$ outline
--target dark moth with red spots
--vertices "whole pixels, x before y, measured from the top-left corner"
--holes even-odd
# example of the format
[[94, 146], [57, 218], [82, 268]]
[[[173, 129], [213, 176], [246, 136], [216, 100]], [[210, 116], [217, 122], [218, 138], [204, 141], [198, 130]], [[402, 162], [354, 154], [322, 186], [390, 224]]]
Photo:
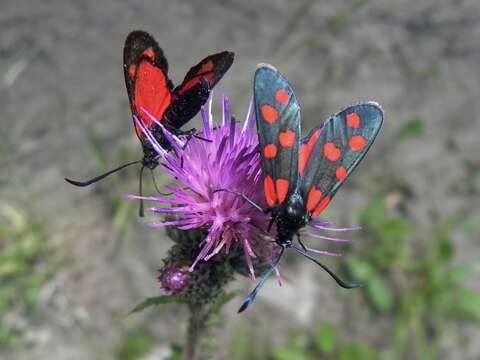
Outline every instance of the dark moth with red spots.
[[[307, 225], [312, 218], [321, 214], [337, 191], [368, 151], [381, 127], [383, 120], [383, 112], [379, 105], [373, 102], [362, 103], [348, 107], [327, 119], [322, 125], [311, 130], [305, 138], [301, 139], [301, 118], [299, 105], [291, 87], [283, 76], [273, 66], [262, 64], [256, 71], [254, 81], [254, 97], [260, 150], [264, 180], [264, 193], [269, 209], [263, 210], [272, 214], [269, 231], [274, 222], [277, 230], [275, 242], [280, 246], [280, 253], [272, 267], [246, 299], [239, 311], [245, 310], [254, 300], [257, 293], [280, 261], [285, 249], [292, 248], [316, 263], [329, 273], [339, 285], [345, 288], [354, 288], [360, 285], [345, 283], [328, 268], [310, 255], [300, 239], [299, 230]], [[294, 236], [298, 236], [299, 246], [293, 243]]]
[[194, 135], [194, 129], [185, 132], [179, 129], [195, 116], [208, 99], [211, 90], [219, 81], [232, 65], [234, 58], [234, 53], [225, 51], [208, 56], [189, 70], [181, 84], [175, 87], [168, 77], [168, 64], [162, 50], [151, 35], [143, 31], [134, 31], [129, 34], [126, 40], [124, 50], [124, 69], [125, 81], [134, 121], [135, 131], [142, 144], [144, 153], [143, 166], [153, 169], [158, 163], [157, 159], [158, 155], [147, 138], [142, 128], [147, 128], [164, 149], [171, 150], [170, 142], [165, 138], [161, 125], [172, 134], [190, 136]]
[[[168, 62], [162, 50], [152, 36], [144, 31], [133, 31], [126, 38], [123, 55], [125, 80], [128, 96], [133, 117], [134, 127], [143, 149], [143, 158], [123, 165], [85, 182], [64, 179], [75, 186], [87, 186], [96, 182], [115, 172], [134, 164], [141, 164], [139, 190], [141, 195], [142, 177], [144, 167], [152, 170], [159, 165], [159, 156], [146, 136], [149, 132], [166, 151], [172, 150], [171, 146], [164, 129], [170, 133], [179, 136], [184, 135], [188, 139], [195, 135], [195, 129], [184, 131], [179, 129], [197, 114], [208, 99], [211, 89], [217, 84], [233, 63], [234, 53], [225, 51], [208, 56], [189, 70], [181, 84], [175, 87], [168, 76]], [[143, 217], [143, 210], [141, 205], [139, 215]]]

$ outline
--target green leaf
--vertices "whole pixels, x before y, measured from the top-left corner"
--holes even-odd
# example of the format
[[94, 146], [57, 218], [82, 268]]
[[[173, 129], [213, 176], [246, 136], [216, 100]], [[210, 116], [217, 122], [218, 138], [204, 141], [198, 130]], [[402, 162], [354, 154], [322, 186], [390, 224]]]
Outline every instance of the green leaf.
[[461, 226], [468, 236], [472, 239], [476, 239], [477, 225], [475, 221], [472, 217], [466, 217], [464, 221], [462, 222]]
[[171, 347], [171, 353], [167, 359], [168, 360], [180, 360], [182, 359], [183, 347], [179, 345], [175, 344], [172, 344]]
[[360, 344], [356, 344], [343, 348], [339, 353], [338, 360], [375, 360], [380, 358], [376, 355], [372, 349], [366, 345]]
[[449, 234], [442, 234], [442, 235], [438, 241], [437, 239], [439, 260], [442, 261], [446, 262], [450, 260], [453, 257], [454, 253], [454, 247], [453, 243], [448, 235]]
[[369, 280], [375, 274], [375, 270], [370, 263], [359, 259], [350, 258], [347, 262], [348, 269], [355, 279], [361, 281], [365, 282]]
[[377, 310], [384, 313], [390, 311], [393, 306], [393, 295], [390, 288], [380, 275], [375, 274], [375, 275], [371, 277], [366, 285], [366, 290], [370, 300], [372, 301], [372, 303]]
[[89, 130], [87, 133], [87, 137], [91, 152], [92, 152], [94, 158], [99, 166], [99, 167], [103, 168], [107, 165], [107, 161], [106, 157], [105, 152], [102, 146], [102, 141], [96, 134], [93, 130]]
[[405, 345], [407, 340], [408, 332], [408, 325], [406, 320], [404, 317], [400, 317], [396, 320], [395, 324], [393, 340], [393, 345], [391, 349], [398, 356], [403, 353], [406, 347]]
[[371, 206], [365, 208], [360, 212], [359, 217], [360, 223], [366, 227], [373, 227], [377, 224], [383, 222], [385, 218], [385, 208], [383, 200], [379, 198], [375, 198]]
[[312, 358], [309, 355], [306, 350], [302, 349], [290, 348], [282, 348], [275, 351], [273, 357], [274, 360], [308, 360]]
[[249, 358], [249, 354], [251, 350], [251, 345], [248, 337], [248, 333], [243, 322], [238, 324], [231, 339], [229, 358], [232, 360], [241, 360]]
[[130, 314], [141, 311], [151, 306], [155, 306], [164, 304], [177, 303], [185, 303], [185, 301], [178, 298], [172, 295], [161, 295], [163, 296], [154, 297], [150, 297], [146, 299], [134, 307], [134, 309], [130, 311], [129, 315]]
[[383, 237], [390, 238], [398, 240], [404, 240], [409, 234], [411, 230], [411, 224], [403, 219], [398, 218], [390, 219], [385, 221], [382, 227]]
[[404, 125], [400, 130], [399, 135], [402, 139], [417, 137], [423, 134], [424, 132], [424, 122], [421, 118], [417, 117], [414, 117], [407, 121]]
[[317, 349], [321, 352], [328, 355], [332, 353], [336, 345], [336, 331], [333, 325], [329, 323], [325, 323], [320, 326], [317, 334], [315, 344]]
[[144, 331], [140, 329], [136, 329], [135, 331], [130, 331], [128, 335], [124, 339], [123, 343], [122, 343], [118, 352], [118, 359], [123, 360], [134, 360], [144, 358], [153, 347], [153, 341], [151, 337]]
[[456, 284], [460, 283], [466, 279], [472, 272], [473, 268], [469, 265], [456, 265], [458, 266], [453, 266], [447, 271], [448, 279], [451, 283]]
[[468, 320], [475, 321], [480, 321], [480, 294], [468, 289], [462, 289], [458, 294], [454, 307], [454, 312], [464, 317]]

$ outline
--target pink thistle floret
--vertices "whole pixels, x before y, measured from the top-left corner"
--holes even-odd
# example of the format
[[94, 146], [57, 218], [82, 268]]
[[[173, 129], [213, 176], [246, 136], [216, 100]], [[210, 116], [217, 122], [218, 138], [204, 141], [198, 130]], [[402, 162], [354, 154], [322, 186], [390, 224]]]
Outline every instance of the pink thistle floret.
[[[199, 261], [207, 261], [221, 252], [227, 253], [235, 246], [241, 246], [252, 278], [255, 278], [252, 259], [261, 254], [265, 254], [265, 249], [269, 246], [264, 238], [266, 234], [264, 230], [270, 218], [237, 195], [224, 191], [215, 191], [221, 189], [242, 193], [264, 208], [265, 204], [261, 182], [261, 169], [257, 135], [253, 127], [255, 121], [251, 101], [245, 121], [239, 124], [230, 114], [229, 100], [223, 96], [222, 107], [223, 116], [219, 123], [215, 122], [211, 114], [212, 96], [207, 104], [200, 112], [204, 125], [204, 131], [189, 139], [186, 144], [169, 134], [169, 138], [174, 151], [166, 153], [149, 133], [147, 137], [159, 154], [164, 163], [164, 170], [175, 179], [175, 184], [167, 185], [172, 197], [162, 196], [141, 197], [146, 200], [167, 204], [149, 209], [154, 213], [174, 216], [174, 220], [170, 219], [150, 224], [154, 227], [175, 226], [181, 230], [205, 229], [207, 233], [205, 238], [200, 244], [200, 251], [190, 267], [191, 272]], [[138, 195], [128, 197], [138, 199]]]

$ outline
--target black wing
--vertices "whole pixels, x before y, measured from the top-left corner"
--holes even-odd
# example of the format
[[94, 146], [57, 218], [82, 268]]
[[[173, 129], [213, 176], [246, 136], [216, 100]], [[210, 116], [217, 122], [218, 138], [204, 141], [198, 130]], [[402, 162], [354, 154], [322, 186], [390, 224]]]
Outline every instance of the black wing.
[[234, 53], [225, 51], [208, 56], [189, 70], [182, 83], [173, 90], [173, 95], [172, 102], [166, 112], [164, 122], [167, 127], [179, 129], [197, 114], [200, 109], [208, 99], [210, 91], [218, 82], [228, 70], [232, 64], [234, 59]]

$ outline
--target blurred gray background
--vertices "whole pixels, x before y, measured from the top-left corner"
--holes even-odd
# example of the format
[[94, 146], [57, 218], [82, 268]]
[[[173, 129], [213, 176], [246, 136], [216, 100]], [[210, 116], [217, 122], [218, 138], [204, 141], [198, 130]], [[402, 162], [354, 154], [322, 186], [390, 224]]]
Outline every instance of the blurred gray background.
[[[216, 89], [216, 101], [223, 92], [230, 97], [237, 118], [243, 118], [247, 109], [255, 66], [260, 62], [272, 63], [290, 80], [300, 101], [305, 132], [342, 107], [362, 100], [376, 100], [386, 112], [384, 127], [370, 153], [329, 207], [328, 218], [345, 227], [359, 224], [358, 212], [380, 196], [387, 212], [413, 223], [412, 242], [451, 218], [460, 221], [450, 229], [455, 249], [452, 264], [469, 264], [472, 272], [462, 285], [477, 291], [480, 272], [478, 230], [480, 215], [480, 4], [477, 0], [325, 1], [112, 1], [51, 1], [1, 0], [0, 9], [0, 217], [5, 232], [0, 233], [0, 250], [27, 238], [37, 246], [18, 274], [7, 268], [3, 282], [13, 294], [0, 301], [0, 357], [7, 359], [131, 359], [122, 350], [130, 337], [142, 334], [146, 349], [138, 358], [165, 358], [171, 343], [183, 338], [186, 317], [180, 307], [164, 307], [127, 317], [128, 310], [145, 297], [159, 294], [155, 273], [171, 243], [161, 231], [148, 228], [136, 215], [136, 204], [120, 199], [121, 194], [137, 192], [137, 169], [131, 168], [92, 187], [81, 189], [70, 186], [62, 178], [87, 179], [123, 162], [140, 159], [141, 151], [133, 130], [123, 77], [122, 52], [124, 39], [131, 30], [142, 29], [152, 33], [166, 53], [173, 83], [179, 83], [190, 66], [209, 54], [226, 49], [236, 52], [235, 63]], [[252, 309], [240, 316], [235, 313], [241, 298], [237, 298], [223, 310], [212, 358], [231, 359], [230, 349], [241, 336], [264, 349], [259, 358], [270, 358], [277, 348], [286, 346], [293, 333], [312, 334], [320, 322], [328, 321], [339, 329], [339, 337], [366, 343], [379, 351], [389, 351], [396, 311], [378, 315], [361, 295], [342, 292], [324, 273], [293, 256], [282, 268], [287, 282], [280, 288], [273, 281], [266, 286]], [[443, 359], [480, 359], [479, 328], [463, 319], [455, 319], [433, 334]], [[344, 260], [361, 247], [369, 234], [358, 232]], [[246, 294], [252, 283], [240, 277], [231, 287]], [[325, 260], [338, 270], [343, 259]], [[236, 358], [253, 358], [243, 354], [237, 349]], [[324, 354], [305, 358], [331, 358]]]

